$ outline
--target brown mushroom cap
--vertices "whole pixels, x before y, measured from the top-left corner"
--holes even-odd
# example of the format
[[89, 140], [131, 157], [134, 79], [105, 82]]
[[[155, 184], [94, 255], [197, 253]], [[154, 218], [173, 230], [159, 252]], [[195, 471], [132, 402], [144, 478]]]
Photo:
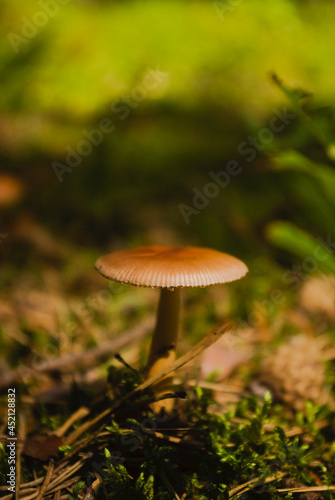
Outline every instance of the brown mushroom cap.
[[113, 252], [99, 258], [94, 266], [106, 278], [120, 282], [139, 286], [169, 288], [180, 287], [202, 287], [229, 282], [242, 278], [248, 271], [246, 265], [238, 259], [230, 255], [214, 250], [205, 248], [191, 247], [144, 246], [131, 249]]

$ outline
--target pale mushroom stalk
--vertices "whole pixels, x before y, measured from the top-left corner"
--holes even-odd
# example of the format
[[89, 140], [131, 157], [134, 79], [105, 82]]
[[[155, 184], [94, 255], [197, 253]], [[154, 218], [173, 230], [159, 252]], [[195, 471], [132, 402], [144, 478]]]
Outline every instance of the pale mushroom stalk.
[[[147, 367], [147, 378], [151, 378], [164, 368], [175, 360], [176, 354], [176, 347], [178, 334], [180, 303], [180, 288], [175, 288], [174, 290], [161, 288], [155, 329], [153, 335], [149, 357]], [[173, 374], [170, 374], [161, 381], [154, 385], [155, 390], [159, 389], [159, 393], [164, 392], [168, 392], [171, 388]], [[167, 401], [163, 404], [166, 408]]]

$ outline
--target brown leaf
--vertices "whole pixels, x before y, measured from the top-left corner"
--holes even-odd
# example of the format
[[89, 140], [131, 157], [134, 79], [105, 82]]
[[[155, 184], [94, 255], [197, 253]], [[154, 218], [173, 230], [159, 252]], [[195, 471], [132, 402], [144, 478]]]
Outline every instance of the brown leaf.
[[220, 381], [228, 377], [240, 364], [247, 363], [250, 358], [250, 354], [245, 351], [234, 349], [230, 349], [222, 346], [219, 341], [218, 343], [211, 346], [202, 354], [200, 365], [202, 379], [206, 379], [210, 374], [216, 373], [215, 381]]
[[22, 453], [33, 458], [36, 458], [40, 460], [45, 461], [52, 457], [58, 457], [58, 447], [62, 445], [64, 440], [62, 438], [55, 435], [38, 435], [33, 437], [26, 439], [23, 451]]

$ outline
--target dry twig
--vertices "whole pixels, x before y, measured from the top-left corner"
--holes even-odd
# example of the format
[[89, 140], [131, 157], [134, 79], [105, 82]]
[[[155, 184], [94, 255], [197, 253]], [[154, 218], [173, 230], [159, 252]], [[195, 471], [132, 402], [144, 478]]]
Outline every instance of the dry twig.
[[69, 354], [57, 359], [45, 361], [33, 367], [22, 367], [4, 374], [0, 383], [0, 391], [22, 379], [22, 377], [36, 377], [40, 372], [47, 373], [56, 371], [69, 372], [73, 372], [74, 368], [83, 367], [88, 367], [97, 363], [105, 359], [109, 359], [111, 355], [132, 342], [145, 336], [149, 329], [153, 327], [153, 319], [151, 318], [140, 325], [137, 325], [128, 331], [106, 342], [102, 345], [83, 352], [79, 354]]
[[249, 485], [251, 485], [256, 484], [261, 481], [264, 484], [283, 478], [288, 473], [286, 472], [279, 472], [275, 475], [264, 479], [262, 479], [259, 477], [251, 480], [229, 491], [229, 498], [233, 497], [236, 493], [238, 498], [239, 496], [250, 490]]
[[54, 469], [54, 463], [53, 459], [50, 459], [48, 470], [43, 483], [40, 489], [36, 498], [36, 500], [40, 500], [42, 499], [44, 494], [48, 487], [52, 477]]

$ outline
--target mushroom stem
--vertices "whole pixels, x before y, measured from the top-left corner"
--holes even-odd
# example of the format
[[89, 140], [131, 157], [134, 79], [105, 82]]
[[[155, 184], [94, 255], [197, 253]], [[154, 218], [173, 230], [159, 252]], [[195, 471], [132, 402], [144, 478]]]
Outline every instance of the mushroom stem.
[[[160, 297], [157, 314], [157, 319], [155, 329], [153, 335], [149, 357], [147, 368], [147, 379], [153, 376], [175, 360], [176, 354], [176, 346], [178, 333], [180, 302], [180, 289], [176, 288], [172, 290], [161, 288]], [[156, 384], [153, 388], [158, 396], [166, 392], [171, 391], [171, 387], [173, 374], [169, 374]], [[160, 403], [156, 403], [154, 411], [158, 411], [158, 407], [164, 407], [168, 411], [168, 406], [172, 407], [173, 400], [164, 400]]]

